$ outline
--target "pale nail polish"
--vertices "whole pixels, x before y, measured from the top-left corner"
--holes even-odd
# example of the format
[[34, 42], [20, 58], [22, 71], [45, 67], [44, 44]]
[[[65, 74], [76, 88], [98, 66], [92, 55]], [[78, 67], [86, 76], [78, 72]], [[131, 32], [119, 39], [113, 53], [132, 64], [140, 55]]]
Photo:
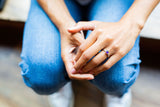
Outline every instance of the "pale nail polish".
[[71, 71], [71, 73], [76, 73], [76, 70], [73, 68]]

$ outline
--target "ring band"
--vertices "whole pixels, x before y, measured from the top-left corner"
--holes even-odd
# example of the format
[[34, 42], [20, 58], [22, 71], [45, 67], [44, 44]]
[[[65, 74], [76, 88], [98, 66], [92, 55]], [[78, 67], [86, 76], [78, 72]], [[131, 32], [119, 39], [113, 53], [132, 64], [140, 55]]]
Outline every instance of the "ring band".
[[82, 31], [81, 29], [80, 34], [84, 37], [83, 29]]
[[103, 50], [106, 54], [108, 58], [109, 56], [109, 51], [107, 49], [103, 49]]

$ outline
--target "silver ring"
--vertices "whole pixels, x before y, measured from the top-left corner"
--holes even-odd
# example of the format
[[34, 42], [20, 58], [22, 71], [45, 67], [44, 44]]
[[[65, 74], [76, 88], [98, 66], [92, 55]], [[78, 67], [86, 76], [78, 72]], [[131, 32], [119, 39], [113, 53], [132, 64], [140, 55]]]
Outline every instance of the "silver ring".
[[83, 29], [82, 31], [81, 29], [80, 34], [84, 37]]
[[103, 50], [106, 54], [108, 58], [109, 56], [109, 51], [107, 49], [103, 49]]

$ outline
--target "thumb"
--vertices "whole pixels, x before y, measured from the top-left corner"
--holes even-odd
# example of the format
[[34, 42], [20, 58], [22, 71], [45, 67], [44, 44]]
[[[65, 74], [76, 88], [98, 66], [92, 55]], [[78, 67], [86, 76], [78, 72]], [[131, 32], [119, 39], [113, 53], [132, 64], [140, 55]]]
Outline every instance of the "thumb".
[[78, 46], [79, 46], [83, 43], [84, 43], [85, 40], [83, 31], [81, 30], [78, 34], [77, 36], [76, 34], [76, 39], [79, 43]]
[[66, 70], [68, 75], [70, 79], [81, 80], [90, 80], [94, 79], [94, 76], [91, 74], [77, 74], [73, 66], [73, 63], [69, 61], [68, 60], [65, 64], [66, 66]]
[[91, 22], [78, 22], [75, 26], [68, 28], [68, 30], [70, 33], [74, 33], [79, 32], [82, 30], [94, 30], [95, 28], [95, 24], [94, 23], [90, 21]]

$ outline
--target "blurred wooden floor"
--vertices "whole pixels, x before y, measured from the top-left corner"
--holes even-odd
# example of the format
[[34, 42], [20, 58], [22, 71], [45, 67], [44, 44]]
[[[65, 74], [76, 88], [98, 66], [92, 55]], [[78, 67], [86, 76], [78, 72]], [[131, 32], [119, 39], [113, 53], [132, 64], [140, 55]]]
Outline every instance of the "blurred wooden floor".
[[[20, 52], [17, 49], [4, 47], [0, 47], [0, 107], [49, 107], [49, 102], [48, 104], [47, 96], [40, 96], [34, 93], [32, 90], [25, 86], [20, 75], [20, 69], [18, 66], [18, 64], [20, 60], [19, 56]], [[158, 68], [154, 68], [142, 66], [140, 75], [136, 83], [132, 88], [133, 92], [133, 102], [132, 107], [160, 107], [160, 69]], [[86, 81], [80, 82], [82, 81], [75, 81], [73, 82], [73, 86], [76, 96], [75, 107], [102, 107], [103, 98], [103, 94], [93, 86], [87, 82]]]

